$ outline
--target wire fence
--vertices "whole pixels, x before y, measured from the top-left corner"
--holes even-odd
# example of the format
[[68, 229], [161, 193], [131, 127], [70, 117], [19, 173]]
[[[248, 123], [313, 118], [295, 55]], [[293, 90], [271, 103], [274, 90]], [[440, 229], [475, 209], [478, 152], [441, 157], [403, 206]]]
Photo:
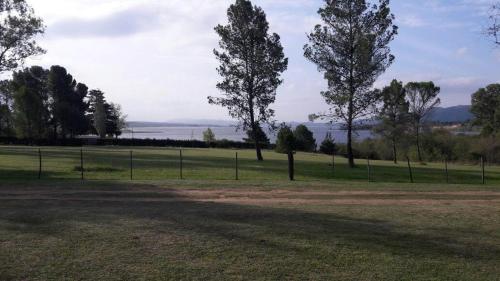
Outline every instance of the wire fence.
[[[0, 147], [0, 180], [44, 180], [57, 179], [80, 180], [180, 180], [186, 179], [199, 180], [288, 180], [288, 156], [269, 152], [264, 162], [255, 161], [252, 150], [190, 149], [163, 148], [159, 149], [148, 148], [118, 149], [87, 147], [80, 148], [54, 147], [33, 148], [29, 147]], [[478, 159], [479, 165], [456, 164], [448, 162], [423, 164], [407, 162], [395, 165], [385, 161], [365, 160], [358, 160], [358, 166], [354, 169], [349, 168], [345, 160], [339, 157], [325, 155], [304, 153], [295, 155], [295, 178], [299, 180], [335, 180], [379, 182], [444, 183], [467, 184], [500, 184], [500, 168], [496, 166], [487, 167], [482, 159]]]

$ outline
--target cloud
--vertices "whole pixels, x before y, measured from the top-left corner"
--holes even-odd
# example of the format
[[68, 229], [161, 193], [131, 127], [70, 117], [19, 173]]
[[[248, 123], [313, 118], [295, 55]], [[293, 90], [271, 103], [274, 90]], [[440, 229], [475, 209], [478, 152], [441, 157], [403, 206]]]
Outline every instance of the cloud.
[[456, 56], [459, 57], [464, 57], [468, 52], [468, 48], [466, 47], [463, 47], [459, 48], [456, 52]]
[[415, 28], [416, 27], [422, 27], [427, 25], [428, 23], [426, 22], [421, 18], [415, 15], [405, 15], [407, 16], [398, 17], [397, 19], [398, 21], [401, 25]]
[[109, 15], [93, 19], [68, 19], [56, 22], [48, 27], [48, 35], [51, 36], [68, 38], [83, 37], [119, 37], [128, 36], [143, 32], [154, 30], [159, 27], [161, 20], [161, 13], [151, 8], [137, 7], [126, 9]]

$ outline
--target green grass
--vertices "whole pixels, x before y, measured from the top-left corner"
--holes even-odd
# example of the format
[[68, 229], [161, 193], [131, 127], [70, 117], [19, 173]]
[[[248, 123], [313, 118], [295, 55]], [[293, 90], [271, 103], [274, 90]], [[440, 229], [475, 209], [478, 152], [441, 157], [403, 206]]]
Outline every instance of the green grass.
[[[170, 148], [148, 148], [84, 147], [84, 177], [88, 180], [124, 180], [130, 178], [130, 150], [133, 150], [133, 180], [171, 180], [180, 178], [179, 150]], [[183, 178], [194, 180], [233, 180], [235, 176], [235, 153], [239, 153], [239, 176], [241, 180], [287, 180], [287, 156], [268, 151], [264, 152], [265, 162], [255, 161], [255, 152], [251, 150], [191, 149], [183, 149]], [[296, 170], [297, 180], [309, 181], [313, 180], [324, 181], [368, 181], [368, 171], [365, 160], [358, 160], [356, 169], [348, 169], [346, 159], [337, 157], [335, 171], [333, 170], [331, 157], [319, 154], [299, 153], [296, 156]], [[39, 161], [37, 147], [0, 147], [0, 180], [34, 180], [38, 178]], [[76, 148], [51, 147], [42, 149], [42, 179], [77, 179], [81, 178], [80, 149]], [[372, 182], [404, 183], [410, 181], [407, 163], [394, 164], [388, 161], [372, 161], [371, 178]], [[429, 163], [425, 165], [412, 163], [415, 183], [446, 183], [446, 178], [443, 163]], [[480, 165], [449, 164], [449, 182], [459, 184], [477, 184], [482, 182]], [[486, 168], [487, 184], [492, 185], [500, 184], [500, 167], [492, 166]]]
[[[125, 181], [64, 181], [51, 179], [39, 181], [0, 181], [0, 280], [398, 280], [500, 280], [500, 190], [499, 186], [386, 183], [371, 183], [352, 181], [300, 181], [292, 183], [278, 180], [221, 181], [217, 180]], [[275, 175], [269, 171], [266, 176]]]

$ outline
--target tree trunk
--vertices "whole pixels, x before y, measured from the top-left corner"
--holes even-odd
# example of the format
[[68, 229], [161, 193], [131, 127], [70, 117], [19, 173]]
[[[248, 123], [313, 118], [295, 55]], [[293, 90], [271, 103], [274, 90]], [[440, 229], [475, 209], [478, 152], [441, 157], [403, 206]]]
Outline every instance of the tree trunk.
[[349, 121], [349, 124], [347, 124], [348, 133], [347, 136], [347, 154], [350, 168], [354, 168], [355, 166], [353, 151], [352, 144], [353, 141], [352, 136], [352, 121]]
[[421, 153], [420, 142], [420, 125], [418, 124], [416, 128], [416, 136], [417, 148], [418, 158], [419, 162], [423, 162]]
[[255, 144], [257, 157], [258, 161], [262, 161], [264, 160], [262, 154], [260, 143], [258, 139], [255, 139]]
[[393, 137], [392, 141], [393, 149], [394, 164], [398, 164], [397, 153], [396, 141]]

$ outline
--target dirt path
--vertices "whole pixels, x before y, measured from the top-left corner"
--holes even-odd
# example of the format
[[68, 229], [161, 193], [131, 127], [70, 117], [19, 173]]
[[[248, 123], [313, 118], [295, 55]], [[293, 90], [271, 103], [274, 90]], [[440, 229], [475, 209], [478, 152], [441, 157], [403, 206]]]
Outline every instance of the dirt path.
[[13, 189], [6, 190], [2, 189], [0, 193], [0, 201], [7, 200], [36, 200], [97, 201], [125, 201], [158, 202], [192, 201], [222, 203], [229, 203], [247, 205], [275, 205], [279, 204], [302, 205], [370, 205], [374, 206], [397, 205], [500, 205], [500, 192], [477, 191], [449, 192], [415, 192], [393, 191], [318, 191], [276, 190], [272, 191], [246, 190], [239, 189], [235, 190], [222, 189], [216, 190], [159, 189], [153, 190], [117, 191], [104, 191], [90, 190], [72, 191], [50, 190], [39, 190], [21, 191]]

